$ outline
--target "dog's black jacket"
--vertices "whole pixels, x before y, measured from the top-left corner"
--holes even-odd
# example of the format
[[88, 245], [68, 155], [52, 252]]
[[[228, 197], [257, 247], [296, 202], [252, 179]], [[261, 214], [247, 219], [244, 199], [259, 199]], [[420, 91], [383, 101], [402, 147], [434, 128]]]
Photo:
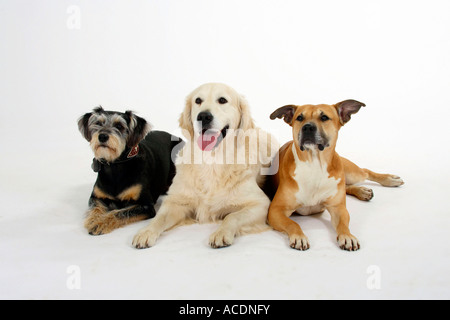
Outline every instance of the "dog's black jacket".
[[[175, 174], [175, 166], [171, 156], [174, 148], [173, 155], [175, 156], [184, 143], [181, 139], [173, 136], [167, 132], [157, 131], [152, 131], [138, 144], [139, 150], [138, 155], [128, 158], [131, 148], [126, 148], [119, 158], [111, 163], [102, 162], [95, 159], [93, 165], [94, 171], [98, 171], [97, 179], [89, 201], [89, 206], [104, 205], [110, 210], [131, 207], [121, 214], [125, 217], [140, 215], [145, 215], [150, 218], [155, 216], [155, 212], [154, 205], [159, 196], [166, 193], [170, 185]], [[121, 193], [131, 187], [141, 185], [141, 191], [137, 200], [120, 200], [118, 197]], [[101, 195], [95, 192], [96, 187], [101, 190]]]

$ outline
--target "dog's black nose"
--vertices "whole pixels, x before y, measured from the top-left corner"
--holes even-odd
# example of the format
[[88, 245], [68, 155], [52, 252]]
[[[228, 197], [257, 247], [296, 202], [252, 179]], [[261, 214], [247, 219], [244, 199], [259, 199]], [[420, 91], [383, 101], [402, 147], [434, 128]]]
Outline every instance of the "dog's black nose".
[[107, 141], [108, 141], [109, 137], [109, 135], [105, 134], [99, 134], [98, 139], [99, 141], [103, 143]]
[[197, 121], [198, 121], [202, 122], [202, 126], [204, 126], [211, 123], [214, 117], [213, 116], [210, 112], [206, 111], [204, 112], [200, 112], [197, 117]]
[[315, 133], [317, 131], [317, 127], [313, 124], [309, 123], [303, 126], [302, 131], [305, 133]]

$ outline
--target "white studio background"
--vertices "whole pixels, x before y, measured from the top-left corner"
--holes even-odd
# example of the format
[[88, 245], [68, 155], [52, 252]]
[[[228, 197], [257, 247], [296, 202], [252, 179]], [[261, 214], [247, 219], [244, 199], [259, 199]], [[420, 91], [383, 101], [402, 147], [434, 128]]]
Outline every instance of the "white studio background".
[[[0, 298], [182, 298], [186, 299], [207, 298], [450, 298], [448, 215], [450, 211], [445, 205], [449, 184], [450, 55], [450, 1], [350, 1], [162, 0], [156, 1], [0, 0], [0, 103], [2, 114], [0, 129], [0, 197], [3, 207], [0, 217]], [[240, 238], [232, 248], [217, 251], [207, 248], [206, 241], [215, 225], [185, 227], [173, 231], [152, 249], [137, 251], [130, 246], [132, 237], [146, 222], [125, 228], [101, 237], [90, 237], [82, 227], [83, 214], [95, 177], [90, 168], [92, 154], [77, 129], [76, 120], [97, 105], [114, 110], [132, 109], [152, 123], [154, 128], [180, 135], [178, 120], [188, 93], [205, 82], [224, 82], [246, 96], [257, 125], [274, 134], [282, 144], [291, 138], [290, 128], [281, 121], [269, 121], [270, 112], [285, 104], [330, 104], [352, 98], [367, 104], [341, 131], [337, 149], [343, 155], [372, 170], [400, 174], [407, 184], [399, 189], [388, 189], [369, 184], [376, 192], [371, 204], [348, 199], [355, 234], [363, 241], [363, 249], [351, 255], [342, 253], [333, 242], [334, 237], [327, 223], [328, 216], [300, 219], [303, 228], [314, 244], [308, 252], [296, 252], [288, 248], [283, 236], [271, 232]], [[379, 266], [383, 276], [381, 290], [369, 290], [365, 284], [369, 265]], [[67, 269], [71, 265], [80, 266], [82, 290], [71, 290], [66, 287]], [[290, 280], [294, 273], [314, 273], [297, 283]], [[354, 279], [349, 273], [349, 266], [357, 266]], [[246, 266], [245, 273], [239, 267], [243, 260]], [[344, 288], [341, 292], [334, 289], [338, 284]]]

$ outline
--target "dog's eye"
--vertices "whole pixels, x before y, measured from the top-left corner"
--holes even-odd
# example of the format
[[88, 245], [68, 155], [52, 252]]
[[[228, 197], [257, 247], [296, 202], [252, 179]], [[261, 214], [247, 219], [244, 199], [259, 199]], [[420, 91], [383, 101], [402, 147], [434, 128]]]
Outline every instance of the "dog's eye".
[[325, 122], [326, 121], [331, 119], [327, 116], [325, 115], [324, 115], [323, 115], [320, 117], [321, 121]]
[[218, 99], [218, 102], [221, 104], [226, 104], [228, 101], [223, 97], [222, 97]]
[[203, 101], [201, 98], [196, 98], [195, 103], [200, 105]]
[[94, 123], [96, 124], [94, 125], [102, 126], [103, 124], [103, 122], [102, 121], [98, 121]]
[[114, 124], [114, 127], [118, 130], [120, 131], [124, 129], [124, 127], [121, 123], [118, 123]]
[[301, 122], [301, 121], [305, 120], [304, 119], [303, 115], [299, 115], [296, 120]]

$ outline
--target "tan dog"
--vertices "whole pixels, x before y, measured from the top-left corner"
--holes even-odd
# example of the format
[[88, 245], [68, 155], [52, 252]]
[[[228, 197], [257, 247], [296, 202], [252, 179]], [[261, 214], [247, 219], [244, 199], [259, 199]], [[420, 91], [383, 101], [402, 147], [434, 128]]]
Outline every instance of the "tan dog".
[[307, 250], [310, 246], [308, 240], [299, 225], [288, 217], [294, 212], [304, 215], [322, 212], [327, 209], [331, 216], [331, 221], [337, 233], [337, 240], [340, 248], [351, 251], [358, 250], [360, 245], [356, 237], [351, 234], [349, 228], [349, 214], [346, 207], [346, 191], [362, 200], [370, 200], [373, 195], [371, 190], [363, 187], [352, 185], [368, 179], [379, 183], [384, 186], [399, 186], [404, 183], [398, 176], [387, 174], [378, 174], [366, 169], [362, 169], [346, 159], [341, 157], [335, 152], [335, 148], [339, 129], [350, 120], [352, 114], [356, 113], [364, 104], [354, 100], [347, 100], [333, 105], [306, 105], [300, 106], [290, 105], [279, 108], [270, 115], [271, 119], [284, 118], [285, 122], [292, 126], [294, 140], [285, 144], [279, 151], [279, 169], [276, 175], [272, 177], [275, 195], [269, 209], [268, 222], [274, 229], [288, 234], [291, 247], [300, 250]]

